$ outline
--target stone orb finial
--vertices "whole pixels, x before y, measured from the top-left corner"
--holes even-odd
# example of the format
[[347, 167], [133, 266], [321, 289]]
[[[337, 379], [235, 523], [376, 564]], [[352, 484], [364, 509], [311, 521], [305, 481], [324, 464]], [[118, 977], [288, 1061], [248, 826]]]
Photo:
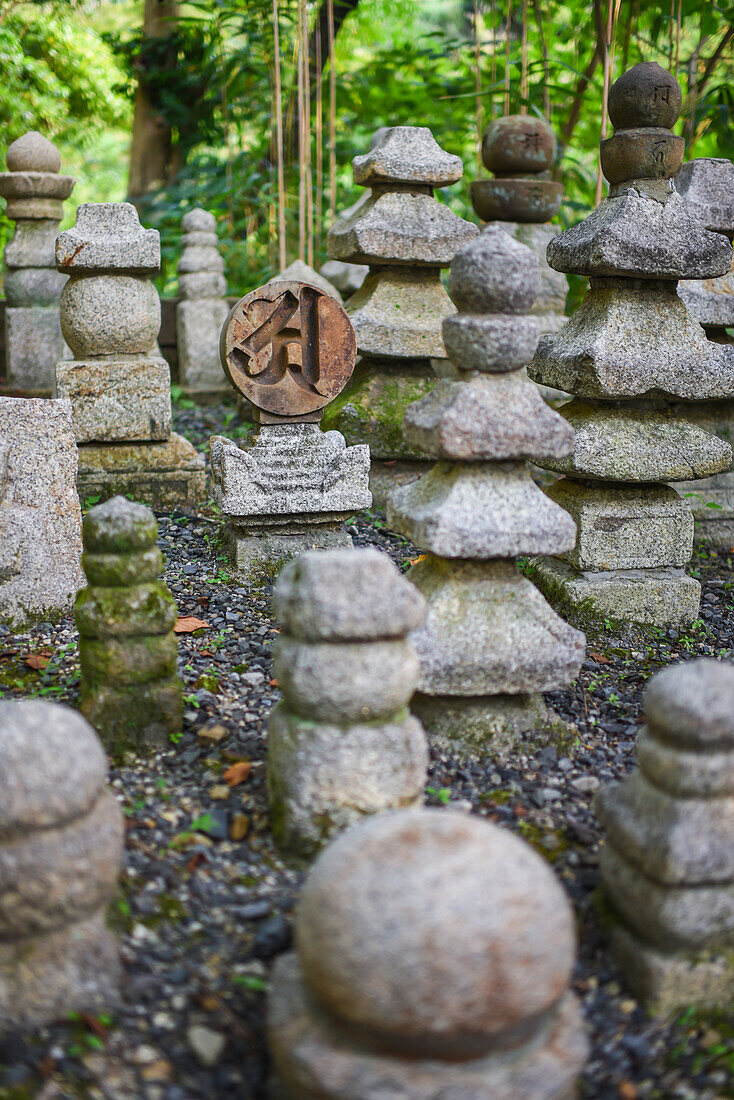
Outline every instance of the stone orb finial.
[[196, 208], [183, 215], [182, 224], [183, 231], [187, 233], [198, 232], [216, 233], [216, 218], [210, 213], [201, 208]]
[[626, 71], [614, 82], [609, 93], [608, 112], [615, 130], [642, 128], [672, 128], [678, 118], [682, 108], [682, 94], [680, 86], [674, 76], [655, 62], [641, 62]]
[[448, 285], [449, 294], [460, 313], [523, 314], [529, 311], [540, 291], [540, 269], [538, 259], [530, 249], [513, 238], [498, 226], [488, 225], [478, 236], [457, 252], [451, 264]]
[[485, 129], [482, 145], [482, 160], [487, 169], [499, 176], [530, 173], [539, 173], [552, 169], [556, 151], [556, 139], [552, 127], [543, 119], [530, 116], [512, 115], [497, 119]]
[[59, 173], [61, 168], [61, 156], [55, 145], [38, 131], [30, 131], [13, 142], [7, 149], [6, 158], [7, 170], [11, 172], [26, 172]]
[[376, 1049], [404, 1055], [454, 1060], [480, 1057], [494, 1050], [517, 1044], [538, 1019], [555, 1008], [566, 993], [574, 957], [574, 923], [568, 900], [548, 866], [530, 847], [508, 832], [470, 816], [440, 809], [385, 814], [355, 826], [325, 850], [314, 865], [303, 891], [296, 922], [296, 944], [307, 987], [331, 1018]]
[[652, 679], [645, 693], [644, 704], [648, 726], [652, 728], [659, 739], [682, 748], [691, 747], [697, 749], [734, 748], [734, 710], [731, 705], [734, 698], [734, 666], [711, 659], [702, 659], [672, 666], [660, 672]]
[[147, 506], [129, 500], [121, 496], [115, 496], [105, 502], [95, 506], [86, 515], [83, 522], [83, 536], [85, 548], [96, 553], [128, 553], [145, 549], [155, 544], [158, 532], [157, 522], [153, 513]]

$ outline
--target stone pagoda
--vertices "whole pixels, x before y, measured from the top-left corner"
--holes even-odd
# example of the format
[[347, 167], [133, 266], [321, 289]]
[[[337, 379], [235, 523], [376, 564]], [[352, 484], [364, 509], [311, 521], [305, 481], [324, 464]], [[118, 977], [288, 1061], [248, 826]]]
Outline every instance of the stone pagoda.
[[75, 359], [56, 364], [56, 393], [71, 400], [75, 434], [79, 447], [79, 496], [129, 495], [153, 507], [194, 509], [205, 494], [205, 465], [189, 441], [171, 431], [170, 370], [156, 348], [161, 315], [160, 300], [150, 278], [160, 267], [159, 231], [142, 228], [134, 205], [127, 203], [81, 204], [74, 227], [60, 234], [56, 246], [57, 269], [70, 276], [61, 296], [61, 327]]
[[609, 95], [609, 114], [616, 133], [601, 144], [601, 165], [610, 185], [609, 195], [586, 220], [555, 238], [548, 245], [548, 262], [559, 271], [590, 276], [590, 288], [578, 310], [558, 333], [542, 337], [528, 373], [534, 380], [572, 393], [575, 397], [561, 411], [576, 432], [572, 455], [539, 459], [539, 464], [568, 476], [552, 485], [550, 496], [572, 514], [578, 525], [578, 540], [570, 553], [538, 563], [537, 584], [560, 606], [575, 616], [638, 622], [664, 626], [689, 624], [698, 616], [700, 584], [684, 572], [692, 552], [693, 518], [689, 504], [666, 483], [707, 477], [730, 467], [731, 447], [694, 422], [691, 403], [734, 394], [734, 356], [730, 349], [712, 343], [676, 293], [677, 280], [711, 278], [728, 272], [733, 249], [724, 236], [708, 231], [672, 183], [682, 164], [684, 140], [670, 133], [682, 107], [679, 83], [655, 62], [636, 65], [615, 82]]
[[430, 735], [455, 739], [498, 753], [505, 752], [519, 731], [553, 725], [539, 693], [564, 687], [576, 676], [584, 655], [584, 636], [559, 618], [531, 582], [517, 572], [516, 557], [569, 551], [576, 537], [574, 521], [536, 486], [525, 463], [541, 446], [559, 458], [572, 452], [573, 431], [520, 373], [538, 344], [538, 322], [527, 315], [540, 284], [539, 266], [533, 252], [493, 225], [458, 253], [451, 264], [449, 292], [460, 312], [443, 322], [444, 341], [459, 378], [439, 380], [431, 393], [407, 409], [404, 428], [407, 441], [439, 461], [423, 479], [393, 490], [388, 503], [388, 522], [429, 554], [410, 570], [409, 576], [428, 600], [427, 620], [412, 636], [421, 662], [419, 688], [412, 705]]
[[214, 498], [225, 520], [224, 536], [235, 573], [246, 578], [263, 567], [271, 572], [303, 550], [351, 547], [351, 539], [340, 524], [357, 510], [371, 506], [369, 487], [370, 449], [364, 445], [348, 447], [339, 431], [321, 431], [320, 421], [324, 407], [340, 393], [352, 374], [356, 357], [355, 332], [341, 303], [315, 285], [293, 281], [275, 280], [243, 297], [232, 309], [220, 335], [223, 370], [236, 391], [250, 402], [257, 426], [241, 445], [218, 435], [211, 438], [210, 451]]
[[446, 356], [441, 335], [441, 320], [455, 312], [441, 282], [441, 269], [447, 267], [458, 249], [477, 234], [477, 228], [458, 217], [432, 196], [434, 190], [457, 182], [464, 172], [461, 159], [442, 150], [427, 127], [395, 127], [377, 131], [370, 152], [353, 160], [354, 182], [372, 190], [349, 218], [339, 219], [329, 232], [327, 246], [331, 258], [369, 265], [370, 271], [360, 290], [349, 299], [348, 311], [355, 328], [360, 361], [350, 385], [325, 415], [325, 425], [342, 430], [348, 442], [369, 443], [372, 456], [372, 487], [382, 499], [385, 488], [425, 473], [425, 457], [402, 437], [402, 418], [407, 405], [425, 395], [436, 381], [430, 360], [444, 361]]
[[6, 153], [7, 172], [0, 173], [0, 195], [7, 200], [6, 216], [16, 222], [13, 236], [5, 248], [5, 377], [2, 391], [10, 395], [48, 397], [53, 393], [55, 363], [67, 353], [59, 322], [59, 301], [65, 278], [55, 268], [54, 249], [59, 223], [63, 215], [63, 202], [71, 193], [76, 180], [60, 174], [61, 158], [55, 146], [38, 132], [32, 130], [11, 144]]
[[565, 275], [551, 268], [546, 261], [547, 244], [560, 232], [560, 227], [549, 222], [559, 211], [563, 196], [563, 185], [550, 179], [556, 153], [556, 137], [546, 120], [527, 115], [512, 115], [497, 119], [486, 128], [482, 144], [482, 159], [486, 168], [496, 176], [491, 180], [478, 180], [470, 183], [470, 196], [475, 212], [487, 224], [496, 224], [534, 251], [539, 260], [541, 275], [540, 292], [530, 312], [538, 318], [541, 333], [558, 331], [567, 320], [564, 314], [568, 285]]
[[219, 399], [230, 391], [221, 367], [219, 352], [219, 339], [221, 328], [229, 312], [223, 259], [219, 252], [215, 217], [204, 210], [196, 207], [182, 218], [182, 253], [178, 265], [180, 301], [176, 309], [176, 333], [180, 382], [186, 395], [200, 402]]
[[[676, 188], [693, 207], [707, 229], [724, 234], [731, 241], [734, 237], [734, 164], [727, 159], [701, 158], [684, 164], [675, 182]], [[700, 483], [680, 483], [676, 487], [691, 505], [696, 522], [696, 532], [710, 544], [727, 550], [734, 546], [734, 473], [731, 469]], [[710, 340], [724, 344], [733, 342], [726, 330], [734, 327], [734, 264], [727, 274], [719, 278], [679, 283], [678, 292], [692, 314], [704, 328]], [[699, 425], [709, 429], [734, 446], [734, 394], [731, 398], [697, 404], [690, 412]]]

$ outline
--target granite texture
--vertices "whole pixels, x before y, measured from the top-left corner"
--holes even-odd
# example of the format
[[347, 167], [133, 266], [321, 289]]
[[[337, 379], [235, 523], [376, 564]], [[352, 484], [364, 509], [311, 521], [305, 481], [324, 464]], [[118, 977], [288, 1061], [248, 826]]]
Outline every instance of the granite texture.
[[428, 127], [398, 126], [381, 129], [376, 136], [369, 153], [353, 158], [354, 183], [369, 187], [381, 184], [411, 184], [426, 185], [432, 188], [448, 186], [460, 180], [463, 173], [463, 165], [460, 157], [448, 153], [439, 146]]
[[161, 322], [161, 307], [156, 289], [147, 277], [128, 275], [114, 275], [105, 273], [70, 278], [63, 288], [60, 305], [61, 326], [64, 337], [75, 356], [81, 359], [91, 356], [144, 355], [151, 351], [156, 341]]
[[167, 441], [171, 434], [172, 418], [169, 365], [163, 358], [110, 356], [103, 359], [73, 360], [58, 362], [56, 372], [56, 395], [70, 400], [73, 411], [73, 430], [78, 443], [94, 443]]
[[115, 203], [85, 203], [78, 206], [75, 226], [59, 235], [56, 245], [56, 265], [61, 272], [77, 275], [93, 275], [101, 273], [111, 273], [133, 275], [149, 275], [157, 273], [160, 267], [160, 241], [158, 230], [142, 228], [136, 209], [130, 202]]
[[206, 473], [204, 461], [190, 442], [173, 432], [166, 442], [148, 443], [82, 444], [79, 449], [79, 470], [77, 488], [82, 501], [92, 496], [104, 500], [119, 494], [131, 497], [161, 511], [176, 509], [192, 512], [197, 512], [206, 496]]

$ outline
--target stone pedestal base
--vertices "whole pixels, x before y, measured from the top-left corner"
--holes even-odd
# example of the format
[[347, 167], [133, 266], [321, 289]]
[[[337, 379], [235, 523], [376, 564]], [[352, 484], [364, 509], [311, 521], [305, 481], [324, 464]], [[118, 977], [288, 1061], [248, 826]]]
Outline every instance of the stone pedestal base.
[[687, 627], [698, 617], [701, 589], [700, 583], [679, 568], [616, 570], [605, 572], [580, 572], [561, 559], [548, 558], [536, 561], [532, 579], [553, 606], [579, 625], [602, 621], [606, 619], [665, 627], [674, 626]]
[[681, 1008], [688, 1007], [715, 1009], [731, 1003], [734, 999], [734, 951], [728, 955], [704, 952], [697, 956], [661, 952], [639, 940], [623, 926], [617, 925], [612, 932], [611, 943], [612, 952], [632, 993], [644, 1003], [654, 1014], [669, 1015]]
[[352, 539], [343, 529], [338, 521], [320, 523], [315, 516], [311, 525], [307, 521], [310, 517], [303, 517], [304, 522], [288, 524], [245, 528], [230, 522], [223, 529], [223, 539], [230, 564], [239, 579], [249, 581], [264, 571], [276, 575], [282, 565], [307, 550], [349, 549], [353, 547]]
[[196, 451], [192, 444], [174, 432], [167, 442], [127, 444], [120, 443], [98, 444], [83, 444], [79, 446], [79, 468], [77, 486], [82, 503], [89, 497], [99, 497], [102, 501], [118, 494], [127, 496], [158, 511], [173, 509], [195, 512], [205, 497], [206, 481], [204, 460]]
[[734, 546], [734, 471], [728, 471], [701, 481], [677, 483], [674, 487], [691, 508], [695, 519], [694, 537], [695, 541], [703, 541], [718, 549], [731, 550]]
[[0, 1035], [9, 1031], [31, 1029], [62, 1019], [74, 1011], [96, 1013], [113, 1010], [118, 1002], [121, 969], [115, 936], [106, 928], [104, 913], [100, 912], [71, 926], [26, 940], [0, 944]]
[[105, 685], [85, 689], [84, 682], [82, 687], [81, 712], [97, 731], [106, 748], [113, 756], [121, 754], [124, 750], [134, 750], [144, 746], [168, 746], [170, 735], [181, 730], [183, 706], [181, 684], [176, 680], [162, 680], [146, 683], [116, 687]]
[[575, 1081], [586, 1059], [587, 1047], [579, 1006], [572, 994], [567, 994], [539, 1032], [515, 1048], [471, 1060], [454, 1062], [393, 1056], [362, 1047], [325, 1018], [308, 995], [295, 953], [279, 957], [273, 972], [268, 1012], [268, 1037], [276, 1075], [271, 1095], [282, 1100], [363, 1100], [380, 1097], [403, 1097], [412, 1100], [443, 1100], [447, 1097], [501, 1100], [571, 1100], [576, 1094]]
[[411, 709], [420, 720], [432, 744], [443, 744], [452, 751], [465, 752], [469, 755], [489, 756], [500, 761], [506, 760], [521, 734], [531, 731], [544, 735], [540, 740], [552, 742], [568, 740], [572, 729], [549, 709], [540, 694], [453, 697], [428, 695], [418, 692], [411, 701]]

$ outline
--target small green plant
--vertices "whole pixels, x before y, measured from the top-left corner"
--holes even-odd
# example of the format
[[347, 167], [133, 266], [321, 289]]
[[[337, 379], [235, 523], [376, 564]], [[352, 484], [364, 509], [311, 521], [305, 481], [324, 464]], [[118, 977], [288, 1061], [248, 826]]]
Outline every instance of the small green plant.
[[437, 801], [438, 801], [444, 805], [448, 804], [451, 798], [451, 789], [446, 787], [438, 789], [431, 787], [426, 787], [426, 793], [435, 797]]

